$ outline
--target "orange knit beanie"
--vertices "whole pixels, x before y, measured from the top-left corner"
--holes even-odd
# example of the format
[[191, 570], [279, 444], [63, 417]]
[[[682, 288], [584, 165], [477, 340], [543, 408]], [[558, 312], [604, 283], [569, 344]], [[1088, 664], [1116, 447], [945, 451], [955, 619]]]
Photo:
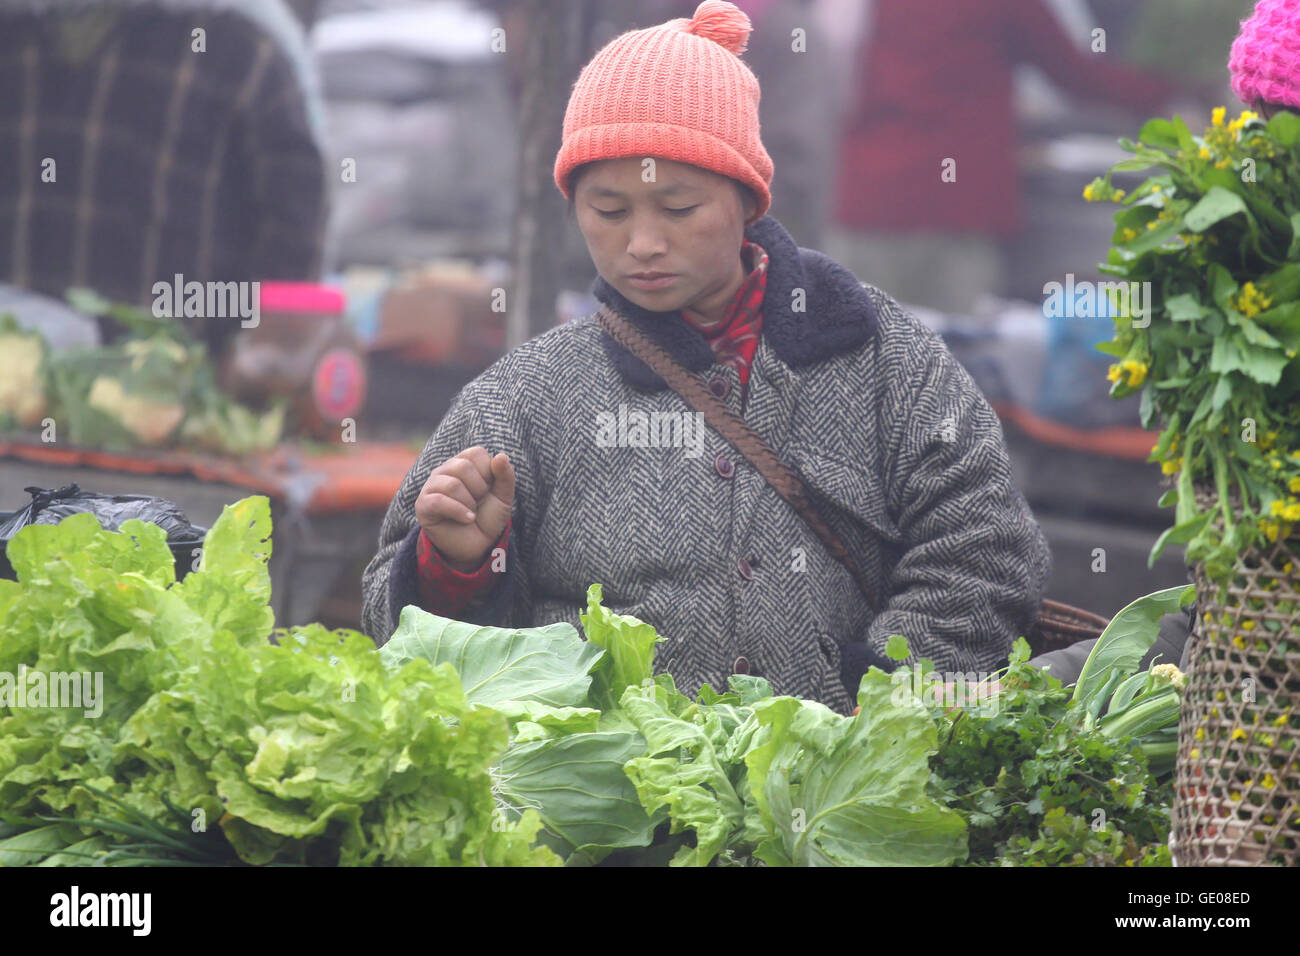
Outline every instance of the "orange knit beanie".
[[677, 18], [655, 27], [626, 32], [608, 42], [583, 69], [570, 96], [563, 125], [562, 145], [555, 162], [554, 179], [564, 198], [569, 199], [568, 176], [575, 167], [592, 161], [633, 156], [663, 157], [711, 170], [744, 183], [755, 192], [760, 205], [747, 224], [763, 216], [769, 207], [773, 165], [759, 137], [759, 81], [737, 54], [744, 52], [752, 24], [744, 12], [726, 0], [703, 0], [691, 19]]

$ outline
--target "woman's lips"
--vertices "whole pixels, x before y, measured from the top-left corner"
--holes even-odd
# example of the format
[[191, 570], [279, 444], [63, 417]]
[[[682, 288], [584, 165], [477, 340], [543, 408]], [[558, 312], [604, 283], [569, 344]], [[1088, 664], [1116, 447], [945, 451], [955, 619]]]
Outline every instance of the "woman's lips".
[[651, 278], [642, 278], [635, 276], [628, 276], [629, 283], [638, 289], [645, 291], [652, 291], [662, 289], [673, 283], [679, 276], [670, 274]]

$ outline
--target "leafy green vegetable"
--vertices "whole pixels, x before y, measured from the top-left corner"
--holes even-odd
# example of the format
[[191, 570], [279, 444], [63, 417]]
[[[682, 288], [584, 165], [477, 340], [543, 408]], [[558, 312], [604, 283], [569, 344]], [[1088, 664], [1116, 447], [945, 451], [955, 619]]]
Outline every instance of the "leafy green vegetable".
[[688, 828], [696, 832], [696, 846], [683, 848], [673, 859], [673, 865], [708, 865], [727, 845], [734, 831], [744, 828], [745, 810], [742, 794], [723, 755], [729, 736], [724, 718], [708, 706], [692, 706], [683, 717], [669, 711], [671, 698], [663, 686], [653, 683], [645, 687], [628, 687], [620, 705], [646, 740], [645, 755], [628, 761], [625, 769], [647, 811], [654, 813], [666, 808], [672, 823], [672, 834]]
[[[493, 766], [507, 746], [510, 730], [505, 714], [471, 705], [453, 667], [418, 659], [391, 670], [365, 635], [313, 625], [278, 634], [278, 645], [269, 642], [269, 501], [253, 497], [225, 510], [206, 538], [200, 569], [178, 584], [162, 529], [133, 521], [106, 533], [89, 514], [21, 530], [7, 548], [20, 588], [0, 591], [0, 671], [95, 672], [102, 675], [102, 714], [89, 720], [81, 708], [6, 706], [0, 709], [0, 802], [12, 822], [54, 817], [70, 838], [51, 848], [75, 860], [75, 830], [106, 840], [102, 861], [132, 862], [195, 853], [193, 843], [168, 835], [180, 812], [200, 832], [219, 829], [229, 861], [364, 864], [556, 864], [560, 858], [535, 841], [543, 822], [533, 810], [503, 823], [493, 791]], [[123, 840], [152, 850], [124, 852]]]
[[470, 703], [491, 705], [503, 701], [534, 701], [554, 707], [580, 706], [586, 704], [592, 671], [602, 656], [598, 647], [583, 641], [571, 624], [559, 623], [545, 627], [514, 630], [472, 625], [433, 615], [411, 606], [403, 609], [394, 636], [381, 650], [381, 658], [392, 668], [417, 658], [453, 666], [464, 684], [466, 696]]
[[1158, 635], [1160, 620], [1164, 615], [1177, 612], [1181, 606], [1195, 602], [1195, 587], [1179, 586], [1158, 591], [1133, 601], [1114, 616], [1093, 647], [1076, 682], [1072, 699], [1082, 707], [1088, 707], [1113, 674], [1132, 675]]
[[859, 715], [847, 719], [814, 702], [779, 697], [755, 705], [755, 718], [772, 734], [745, 756], [751, 783], [767, 836], [754, 855], [773, 865], [949, 865], [966, 857], [966, 826], [960, 814], [942, 805], [925, 792], [930, 776], [927, 758], [937, 749], [936, 726], [920, 704], [900, 706], [893, 701], [897, 684], [875, 667], [864, 676], [858, 695]]
[[[1096, 348], [1116, 358], [1108, 374], [1117, 400], [1141, 391], [1141, 425], [1163, 429], [1149, 459], [1177, 478], [1174, 494], [1161, 502], [1177, 504], [1172, 527], [1158, 538], [1148, 559], [1152, 564], [1170, 544], [1185, 544], [1188, 560], [1202, 564], [1207, 578], [1227, 589], [1240, 554], [1288, 538], [1300, 516], [1300, 404], [1300, 264], [1296, 260], [1300, 245], [1300, 153], [1291, 145], [1300, 133], [1300, 117], [1283, 111], [1266, 122], [1249, 109], [1227, 123], [1225, 107], [1217, 107], [1204, 133], [1194, 136], [1182, 119], [1153, 119], [1143, 126], [1136, 141], [1119, 140], [1134, 157], [1118, 163], [1083, 190], [1085, 200], [1120, 202], [1104, 273], [1120, 278], [1116, 289], [1150, 289], [1140, 322], [1132, 308], [1114, 308], [1115, 337]], [[1154, 172], [1128, 194], [1111, 186], [1112, 176], [1142, 170]], [[1203, 511], [1193, 491], [1201, 483], [1217, 491], [1217, 505]]]
[[85, 314], [106, 317], [126, 329], [126, 337], [113, 345], [51, 352], [40, 333], [20, 330], [10, 316], [0, 316], [0, 429], [35, 427], [46, 414], [59, 423], [60, 439], [88, 447], [125, 451], [140, 447], [163, 446], [178, 442], [197, 449], [225, 455], [241, 455], [274, 447], [281, 439], [286, 411], [283, 401], [260, 413], [237, 403], [220, 389], [205, 347], [190, 336], [178, 320], [155, 316], [138, 308], [110, 303], [90, 290], [75, 289], [68, 292], [69, 303]]
[[[1025, 865], [1170, 864], [1167, 845], [1172, 788], [1153, 779], [1142, 749], [1126, 738], [1086, 727], [1087, 709], [1055, 678], [1029, 664], [1029, 645], [1021, 638], [1014, 649], [994, 707], [958, 712], [933, 705], [930, 712], [938, 724], [939, 749], [932, 761], [931, 793], [966, 819], [969, 829], [969, 862], [978, 865]], [[1110, 681], [1124, 674], [1113, 669]]]
[[[82, 707], [28, 707], [0, 698], [0, 863], [140, 865], [271, 864], [540, 865], [670, 861], [677, 865], [901, 865], [1167, 862], [1167, 788], [1153, 782], [1144, 753], [1163, 769], [1173, 761], [1181, 675], [1170, 664], [1135, 672], [1166, 604], [1180, 600], [1181, 588], [1156, 593], [1124, 610], [1102, 640], [1075, 695], [1028, 663], [1028, 646], [1018, 641], [995, 706], [962, 712], [914, 695], [906, 679], [933, 671], [924, 659], [891, 675], [872, 668], [860, 683], [858, 716], [845, 718], [814, 702], [775, 696], [762, 678], [734, 676], [723, 693], [706, 686], [691, 701], [652, 666], [658, 635], [647, 623], [603, 609], [599, 584], [590, 589], [583, 638], [568, 624], [516, 629], [478, 627], [406, 607], [396, 636], [379, 652], [365, 635], [311, 625], [273, 632], [268, 565], [271, 549], [269, 502], [252, 497], [227, 508], [207, 536], [199, 570], [177, 583], [163, 530], [137, 521], [107, 533], [87, 514], [22, 530], [8, 546], [19, 582], [0, 582], [0, 672], [95, 672], [104, 684]], [[900, 662], [911, 656], [901, 636], [889, 648]]]
[[589, 609], [580, 617], [587, 640], [607, 651], [594, 670], [593, 704], [606, 711], [616, 708], [625, 689], [630, 686], [640, 686], [652, 678], [654, 645], [661, 640], [652, 626], [629, 616], [613, 613], [601, 605], [602, 589], [599, 584], [592, 584], [588, 591]]
[[497, 793], [515, 811], [530, 807], [538, 812], [549, 836], [556, 838], [548, 843], [570, 863], [599, 861], [616, 848], [649, 846], [659, 819], [648, 816], [623, 766], [645, 751], [645, 740], [638, 734], [624, 731], [600, 732], [577, 732], [552, 738], [515, 743], [506, 750], [497, 767]]

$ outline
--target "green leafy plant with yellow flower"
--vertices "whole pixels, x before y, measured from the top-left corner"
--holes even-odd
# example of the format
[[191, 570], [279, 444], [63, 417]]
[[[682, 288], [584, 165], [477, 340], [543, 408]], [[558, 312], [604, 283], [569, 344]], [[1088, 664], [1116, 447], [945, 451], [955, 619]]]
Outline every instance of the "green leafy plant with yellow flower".
[[[1122, 138], [1119, 145], [1133, 154], [1084, 188], [1085, 200], [1118, 202], [1112, 245], [1102, 271], [1127, 283], [1150, 283], [1150, 311], [1139, 321], [1115, 308], [1115, 338], [1096, 347], [1118, 360], [1110, 367], [1111, 396], [1122, 399], [1141, 390], [1141, 426], [1163, 428], [1149, 459], [1177, 479], [1159, 504], [1176, 506], [1175, 523], [1154, 544], [1151, 563], [1172, 543], [1186, 544], [1189, 561], [1203, 561], [1208, 578], [1226, 585], [1238, 555], [1247, 548], [1289, 538], [1300, 517], [1300, 215], [1300, 116], [1283, 111], [1267, 123], [1248, 110], [1225, 124], [1225, 108], [1218, 107], [1202, 136], [1193, 135], [1182, 118], [1149, 120], [1135, 142]], [[1211, 526], [1212, 511], [1199, 511], [1193, 485], [1210, 481], [1217, 490], [1224, 528]], [[1112, 175], [1152, 169], [1157, 171], [1129, 193], [1112, 185]]]

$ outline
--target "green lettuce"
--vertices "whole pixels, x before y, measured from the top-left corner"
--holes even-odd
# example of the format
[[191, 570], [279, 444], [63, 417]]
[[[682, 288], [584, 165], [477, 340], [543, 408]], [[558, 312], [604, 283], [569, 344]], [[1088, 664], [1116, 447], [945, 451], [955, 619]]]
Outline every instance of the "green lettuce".
[[928, 759], [937, 749], [936, 725], [922, 707], [896, 702], [894, 681], [874, 667], [863, 678], [857, 699], [861, 709], [856, 717], [846, 718], [817, 703], [783, 696], [754, 704], [755, 718], [770, 733], [745, 755], [753, 794], [767, 838], [755, 849], [755, 856], [773, 865], [881, 865], [942, 866], [966, 859], [966, 826], [960, 814], [937, 803], [925, 791], [930, 778]]
[[[9, 820], [31, 828], [4, 841], [10, 854], [45, 855], [45, 862], [140, 859], [118, 845], [140, 833], [153, 837], [150, 862], [227, 859], [231, 862], [444, 865], [558, 864], [561, 860], [537, 839], [543, 821], [532, 809], [509, 816], [494, 792], [493, 767], [509, 743], [510, 719], [503, 713], [473, 706], [453, 666], [416, 659], [391, 668], [365, 635], [313, 625], [273, 634], [269, 602], [270, 509], [260, 496], [228, 506], [207, 535], [199, 569], [178, 584], [162, 530], [130, 521], [118, 532], [104, 532], [88, 514], [22, 530], [7, 547], [19, 584], [0, 588], [0, 671], [89, 671], [103, 675], [102, 713], [92, 718], [76, 708], [0, 706], [0, 804]], [[178, 817], [190, 825], [177, 834]]]

